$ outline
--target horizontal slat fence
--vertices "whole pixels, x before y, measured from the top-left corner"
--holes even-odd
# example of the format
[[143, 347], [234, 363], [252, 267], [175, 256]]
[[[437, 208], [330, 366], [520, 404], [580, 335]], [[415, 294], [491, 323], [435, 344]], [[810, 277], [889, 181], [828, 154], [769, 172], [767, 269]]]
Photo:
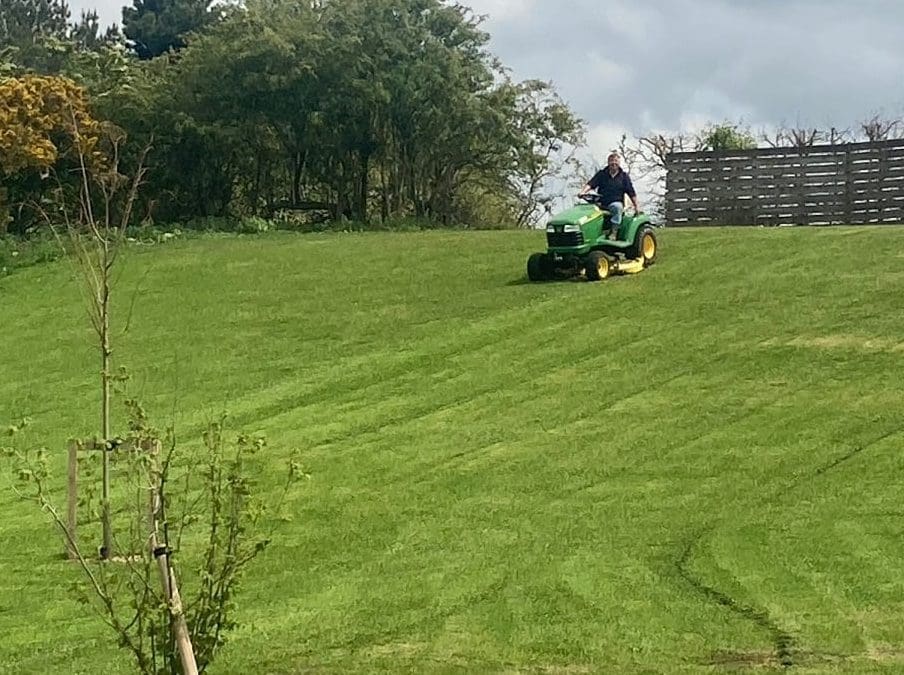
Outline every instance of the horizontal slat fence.
[[696, 225], [770, 225], [888, 224], [904, 222], [904, 140], [817, 146], [806, 148], [763, 148], [740, 151], [683, 152], [671, 154], [667, 162], [666, 189], [666, 215], [669, 226]]

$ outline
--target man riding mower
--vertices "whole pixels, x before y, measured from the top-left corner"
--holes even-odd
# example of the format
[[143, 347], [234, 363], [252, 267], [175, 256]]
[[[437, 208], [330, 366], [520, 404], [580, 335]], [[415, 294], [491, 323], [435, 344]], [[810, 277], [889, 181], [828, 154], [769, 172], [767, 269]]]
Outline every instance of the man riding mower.
[[[528, 277], [532, 282], [577, 276], [583, 273], [590, 281], [599, 281], [613, 274], [636, 274], [655, 262], [658, 246], [653, 224], [647, 215], [640, 212], [635, 191], [629, 177], [618, 165], [618, 156], [613, 154], [609, 159], [608, 167], [597, 173], [578, 195], [587, 203], [577, 205], [553, 217], [547, 224], [547, 252], [531, 254], [527, 264]], [[632, 216], [624, 213], [624, 195], [631, 197], [636, 213]]]
[[609, 220], [609, 239], [616, 239], [617, 232], [623, 218], [625, 196], [630, 197], [636, 214], [641, 213], [635, 189], [628, 173], [620, 167], [620, 156], [614, 152], [609, 155], [607, 162], [607, 167], [598, 171], [582, 189], [577, 196], [582, 197], [594, 190], [599, 198], [598, 203], [611, 214]]

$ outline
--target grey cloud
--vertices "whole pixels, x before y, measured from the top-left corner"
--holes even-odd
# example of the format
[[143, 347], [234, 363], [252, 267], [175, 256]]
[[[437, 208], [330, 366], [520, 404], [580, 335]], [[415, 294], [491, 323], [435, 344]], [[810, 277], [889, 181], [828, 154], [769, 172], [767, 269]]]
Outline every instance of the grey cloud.
[[[567, 3], [535, 3], [529, 15], [512, 22], [489, 20], [486, 25], [493, 36], [492, 49], [521, 77], [552, 79], [568, 102], [591, 123], [610, 123], [641, 132], [646, 124], [675, 130], [687, 118], [745, 118], [754, 128], [783, 122], [848, 127], [875, 111], [900, 112], [904, 98], [899, 74], [904, 66], [904, 43], [898, 35], [904, 22], [904, 2], [880, 0], [852, 3], [840, 0], [650, 0], [642, 4], [618, 0], [573, 0]], [[597, 55], [622, 66], [631, 76], [618, 82], [593, 82], [587, 69]], [[479, 12], [486, 0], [471, 0]]]

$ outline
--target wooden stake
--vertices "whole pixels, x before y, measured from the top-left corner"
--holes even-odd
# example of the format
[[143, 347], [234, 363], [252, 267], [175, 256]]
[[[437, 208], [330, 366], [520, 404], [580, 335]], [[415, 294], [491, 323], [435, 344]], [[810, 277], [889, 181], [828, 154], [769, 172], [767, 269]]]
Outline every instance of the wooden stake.
[[76, 441], [70, 441], [68, 448], [68, 492], [67, 515], [67, 523], [69, 535], [69, 539], [66, 543], [67, 554], [70, 559], [77, 559], [77, 554], [75, 548], [77, 544], [77, 511], [78, 491], [77, 487], [78, 467], [78, 457], [79, 443]]
[[150, 545], [151, 551], [157, 561], [164, 595], [167, 599], [172, 623], [172, 629], [181, 660], [183, 675], [198, 675], [198, 670], [174, 572], [169, 562], [169, 552], [165, 544], [160, 546], [158, 532], [159, 528], [160, 502], [158, 457], [161, 444], [157, 440], [149, 450], [151, 457], [151, 497], [150, 514], [151, 524]]

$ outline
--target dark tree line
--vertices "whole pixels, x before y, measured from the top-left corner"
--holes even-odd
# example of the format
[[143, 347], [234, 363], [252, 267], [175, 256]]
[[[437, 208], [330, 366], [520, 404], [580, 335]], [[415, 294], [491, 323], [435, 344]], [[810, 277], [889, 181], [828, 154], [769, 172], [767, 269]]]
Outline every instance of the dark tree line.
[[[583, 142], [583, 125], [546, 82], [514, 80], [488, 50], [488, 35], [469, 8], [441, 0], [258, 0], [212, 7], [209, 0], [137, 0], [123, 10], [123, 23], [102, 33], [93, 13], [73, 22], [64, 0], [5, 0], [0, 13], [3, 74], [10, 78], [38, 72], [70, 78], [86, 89], [94, 116], [121, 129], [127, 139], [124, 162], [150, 144], [147, 175], [135, 217], [143, 222], [174, 222], [202, 218], [247, 216], [345, 219], [368, 222], [413, 218], [448, 225], [508, 226], [529, 224], [541, 214], [553, 182], [562, 175], [569, 152]], [[16, 185], [34, 176], [0, 174], [3, 190], [23, 197]], [[22, 210], [12, 229], [28, 226]]]

